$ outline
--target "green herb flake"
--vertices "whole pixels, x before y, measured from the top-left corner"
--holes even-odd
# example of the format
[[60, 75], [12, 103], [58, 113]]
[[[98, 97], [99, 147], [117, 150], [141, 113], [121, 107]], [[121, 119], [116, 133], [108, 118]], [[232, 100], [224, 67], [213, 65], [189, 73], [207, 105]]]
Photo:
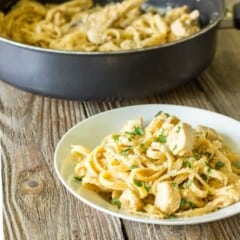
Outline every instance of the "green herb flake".
[[72, 177], [75, 178], [73, 179], [79, 182], [81, 182], [83, 178], [83, 177], [76, 176]]
[[207, 173], [211, 173], [211, 168], [209, 167], [208, 166]]
[[196, 153], [198, 152], [193, 152], [193, 157], [197, 160], [199, 160], [201, 158], [200, 154]]
[[179, 127], [178, 125], [176, 132], [177, 133], [179, 133], [181, 129], [180, 125]]
[[128, 153], [132, 148], [132, 146], [129, 146], [125, 148], [121, 151], [121, 155], [126, 156]]
[[146, 152], [147, 148], [142, 142], [140, 145], [139, 143], [139, 146], [143, 152]]
[[116, 134], [112, 136], [112, 137], [115, 142], [119, 141], [119, 139], [120, 135]]
[[215, 169], [219, 170], [220, 169], [225, 165], [224, 162], [220, 161], [218, 161], [215, 165]]
[[147, 192], [149, 192], [151, 188], [152, 187], [148, 186], [144, 183], [144, 187]]
[[167, 139], [166, 136], [164, 136], [160, 134], [158, 137], [157, 141], [161, 143], [166, 143]]
[[162, 115], [160, 114], [164, 111], [160, 111], [154, 116], [156, 117], [160, 115]]
[[188, 202], [189, 205], [191, 209], [197, 208], [196, 207], [196, 205], [194, 203], [190, 202]]
[[127, 132], [124, 133], [135, 136], [139, 135], [137, 136], [142, 136], [146, 133], [145, 132], [141, 127], [136, 126], [136, 128], [135, 126], [132, 132], [125, 131]]
[[180, 204], [180, 208], [184, 208], [187, 204], [187, 200], [183, 198], [182, 197]]
[[191, 162], [189, 158], [183, 160], [182, 167], [185, 167], [192, 168], [192, 166]]
[[185, 168], [187, 166], [188, 160], [189, 159], [184, 159], [182, 163], [182, 167]]
[[177, 149], [177, 145], [175, 145], [172, 150], [173, 151]]
[[175, 182], [171, 182], [171, 186], [176, 187], [179, 185]]
[[133, 181], [134, 185], [136, 185], [138, 187], [142, 187], [143, 185], [144, 184], [140, 181], [135, 179]]
[[137, 167], [139, 166], [134, 164], [130, 166], [131, 171], [132, 170], [136, 168], [139, 168]]
[[208, 178], [206, 174], [202, 173], [200, 175], [203, 180], [206, 181], [208, 180]]
[[171, 215], [167, 215], [166, 218], [169, 219], [176, 219], [177, 217], [173, 215], [169, 214]]
[[111, 201], [113, 205], [117, 206], [119, 210], [121, 207], [121, 203], [119, 199], [117, 198], [112, 198], [112, 201]]
[[208, 130], [205, 134], [205, 137], [208, 138]]
[[186, 187], [190, 187], [192, 184], [193, 182], [190, 178], [186, 183]]
[[208, 159], [212, 156], [212, 153], [208, 152], [203, 153], [205, 154]]

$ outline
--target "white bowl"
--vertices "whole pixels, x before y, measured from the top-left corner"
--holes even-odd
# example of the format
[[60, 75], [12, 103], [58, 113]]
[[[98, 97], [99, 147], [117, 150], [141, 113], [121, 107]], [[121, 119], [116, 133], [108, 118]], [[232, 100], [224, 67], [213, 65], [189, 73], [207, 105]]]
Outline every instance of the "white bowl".
[[240, 202], [212, 213], [196, 217], [171, 219], [159, 219], [132, 214], [127, 213], [122, 210], [119, 210], [106, 201], [93, 191], [81, 187], [81, 184], [73, 180], [73, 173], [74, 165], [66, 161], [70, 153], [71, 145], [81, 144], [91, 149], [98, 145], [103, 138], [110, 133], [117, 132], [121, 129], [125, 121], [142, 116], [146, 125], [160, 110], [176, 116], [182, 120], [190, 124], [194, 127], [198, 125], [204, 125], [215, 129], [219, 132], [226, 142], [235, 152], [239, 153], [240, 149], [238, 145], [240, 138], [240, 122], [223, 115], [205, 110], [189, 107], [175, 105], [149, 104], [147, 105], [140, 105], [120, 108], [104, 112], [93, 116], [79, 123], [70, 129], [60, 140], [56, 148], [54, 158], [54, 162], [57, 175], [67, 190], [73, 194], [77, 198], [86, 204], [98, 210], [111, 215], [125, 219], [139, 222], [156, 224], [171, 225], [182, 225], [203, 223], [222, 219], [240, 213]]

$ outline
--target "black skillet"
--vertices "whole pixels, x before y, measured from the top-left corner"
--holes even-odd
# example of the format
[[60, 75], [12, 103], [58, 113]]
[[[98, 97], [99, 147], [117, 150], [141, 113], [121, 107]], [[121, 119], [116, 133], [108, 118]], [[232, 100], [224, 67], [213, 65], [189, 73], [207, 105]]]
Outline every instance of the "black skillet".
[[[0, 37], [0, 79], [10, 84], [27, 91], [44, 95], [69, 99], [92, 100], [123, 97], [127, 98], [143, 96], [160, 93], [175, 88], [184, 82], [192, 79], [202, 72], [210, 63], [214, 55], [216, 43], [216, 32], [219, 23], [223, 18], [225, 10], [224, 0], [151, 0], [149, 4], [159, 7], [189, 5], [192, 9], [196, 9], [200, 10], [202, 29], [200, 32], [183, 40], [163, 45], [162, 46], [136, 50], [117, 52], [90, 52], [92, 53], [80, 52], [60, 51], [40, 48], [22, 44]], [[8, 11], [15, 1], [4, 0], [0, 0], [0, 10]], [[110, 1], [98, 0], [98, 2], [104, 3]], [[53, 0], [50, 2], [62, 2]]]

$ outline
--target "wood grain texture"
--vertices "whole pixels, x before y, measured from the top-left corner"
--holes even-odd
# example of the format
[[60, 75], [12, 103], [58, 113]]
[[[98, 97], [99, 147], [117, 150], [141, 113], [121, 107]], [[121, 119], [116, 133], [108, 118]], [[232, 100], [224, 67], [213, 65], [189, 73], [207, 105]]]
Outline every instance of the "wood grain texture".
[[84, 112], [82, 103], [52, 99], [36, 96], [26, 93], [20, 91], [1, 83], [0, 91], [1, 101], [0, 118], [2, 137], [2, 166], [4, 205], [4, 230], [6, 239], [124, 239], [122, 233], [120, 220], [100, 213], [75, 200], [71, 194], [67, 193], [58, 180], [53, 169], [53, 155], [54, 149], [61, 136], [72, 126], [86, 117]]
[[164, 103], [184, 105], [198, 107], [222, 113], [240, 120], [240, 39], [240, 34], [235, 30], [219, 30], [218, 35], [218, 42], [216, 55], [212, 63], [197, 79], [187, 83], [173, 91], [160, 95], [129, 100], [108, 101], [98, 102], [91, 101], [87, 102], [59, 100], [35, 95], [18, 90], [0, 81], [0, 124], [2, 171], [4, 232], [6, 240], [45, 239], [80, 239], [93, 240], [136, 239], [143, 240], [147, 239], [160, 240], [240, 240], [240, 215], [216, 222], [197, 225], [181, 226], [163, 226], [137, 223], [120, 219], [103, 214], [91, 208], [77, 200], [69, 193], [65, 189], [57, 178], [53, 165], [53, 155], [56, 145], [65, 132], [76, 123], [88, 117], [100, 112], [123, 106], [151, 103]]

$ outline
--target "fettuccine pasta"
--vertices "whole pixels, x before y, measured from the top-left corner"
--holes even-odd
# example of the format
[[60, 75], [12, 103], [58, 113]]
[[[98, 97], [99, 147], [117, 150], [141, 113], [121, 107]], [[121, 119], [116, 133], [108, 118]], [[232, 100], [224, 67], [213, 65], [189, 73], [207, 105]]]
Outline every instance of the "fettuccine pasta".
[[201, 215], [226, 207], [240, 200], [240, 157], [233, 153], [230, 148], [225, 145], [220, 135], [215, 130], [201, 125], [194, 129], [188, 124], [173, 116], [160, 112], [152, 120], [144, 129], [141, 118], [127, 121], [122, 130], [117, 133], [106, 136], [99, 145], [92, 150], [80, 145], [72, 145], [71, 157], [76, 163], [74, 170], [74, 178], [80, 181], [83, 188], [91, 189], [119, 208], [129, 212], [157, 218], [189, 217]]
[[160, 14], [155, 8], [150, 8], [145, 12], [141, 11], [141, 6], [144, 0], [126, 0], [120, 3], [114, 3], [103, 6], [93, 6], [92, 0], [73, 0], [58, 5], [48, 4], [44, 5], [36, 1], [30, 0], [21, 0], [6, 14], [0, 12], [0, 35], [18, 42], [45, 48], [65, 50], [90, 51], [115, 51], [142, 48], [154, 46], [181, 39], [200, 31], [199, 20], [199, 11], [195, 10], [191, 12], [187, 6], [180, 7], [170, 10], [166, 15]]

